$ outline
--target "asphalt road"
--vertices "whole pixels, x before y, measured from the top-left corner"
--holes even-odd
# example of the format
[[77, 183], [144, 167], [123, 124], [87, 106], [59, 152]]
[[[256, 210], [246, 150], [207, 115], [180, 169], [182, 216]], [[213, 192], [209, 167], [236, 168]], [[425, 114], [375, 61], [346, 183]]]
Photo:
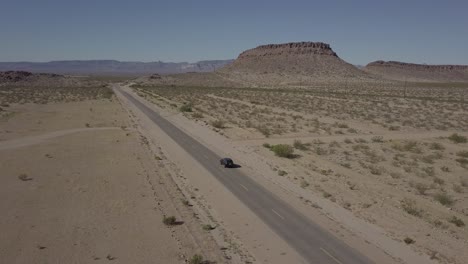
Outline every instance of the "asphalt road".
[[131, 94], [117, 88], [123, 95], [166, 133], [206, 169], [275, 232], [281, 237], [307, 261], [311, 263], [344, 264], [373, 263], [368, 259], [319, 226], [246, 175], [237, 169], [226, 169], [218, 163], [221, 157], [182, 131], [150, 108], [134, 98]]

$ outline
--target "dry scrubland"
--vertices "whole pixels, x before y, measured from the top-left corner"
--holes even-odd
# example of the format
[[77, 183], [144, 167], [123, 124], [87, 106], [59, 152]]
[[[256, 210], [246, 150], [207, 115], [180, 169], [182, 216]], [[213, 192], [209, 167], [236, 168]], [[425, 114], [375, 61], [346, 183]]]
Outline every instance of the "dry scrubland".
[[92, 85], [67, 86], [51, 85], [3, 84], [0, 88], [0, 172], [0, 234], [0, 263], [40, 263], [44, 262], [71, 263], [112, 262], [123, 263], [200, 263], [207, 259], [222, 263], [226, 250], [221, 251], [209, 232], [203, 229], [203, 224], [172, 180], [170, 165], [162, 152], [153, 153], [150, 149], [148, 140], [137, 131], [136, 126], [107, 85], [100, 80]]
[[384, 228], [388, 235], [443, 263], [464, 263], [467, 257], [468, 232], [465, 226], [468, 222], [468, 145], [467, 141], [468, 113], [466, 98], [468, 91], [466, 84], [390, 83], [378, 85], [374, 84], [357, 85], [345, 84], [339, 87], [316, 86], [305, 89], [218, 88], [164, 86], [156, 87], [134, 86], [135, 90], [143, 97], [164, 108], [183, 113], [186, 117], [210, 126], [214, 130], [227, 137], [236, 145], [249, 147], [270, 161], [272, 170], [280, 177], [285, 177], [305, 189], [317, 193], [351, 211], [357, 216]]

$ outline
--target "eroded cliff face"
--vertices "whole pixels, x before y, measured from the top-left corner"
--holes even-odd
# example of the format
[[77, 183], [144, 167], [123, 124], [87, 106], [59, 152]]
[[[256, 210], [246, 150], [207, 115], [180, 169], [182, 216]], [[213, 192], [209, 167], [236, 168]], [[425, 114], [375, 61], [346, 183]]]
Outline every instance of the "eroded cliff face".
[[238, 57], [238, 60], [240, 60], [251, 57], [273, 56], [290, 55], [324, 55], [338, 57], [336, 53], [331, 49], [330, 45], [325, 43], [319, 42], [292, 42], [294, 43], [275, 44], [271, 44], [259, 46], [259, 47], [242, 52]]
[[367, 72], [378, 75], [384, 78], [394, 80], [424, 81], [449, 82], [468, 82], [468, 65], [432, 65], [408, 63], [393, 61], [383, 61], [379, 60], [368, 64], [364, 69]]

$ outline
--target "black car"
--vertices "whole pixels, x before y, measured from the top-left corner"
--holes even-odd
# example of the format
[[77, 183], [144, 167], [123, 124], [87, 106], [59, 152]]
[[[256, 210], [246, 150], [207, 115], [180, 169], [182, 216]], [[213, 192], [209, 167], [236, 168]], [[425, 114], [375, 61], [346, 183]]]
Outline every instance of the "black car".
[[223, 165], [224, 165], [225, 168], [230, 168], [234, 167], [235, 164], [234, 163], [232, 159], [230, 158], [223, 158], [220, 160], [220, 164]]

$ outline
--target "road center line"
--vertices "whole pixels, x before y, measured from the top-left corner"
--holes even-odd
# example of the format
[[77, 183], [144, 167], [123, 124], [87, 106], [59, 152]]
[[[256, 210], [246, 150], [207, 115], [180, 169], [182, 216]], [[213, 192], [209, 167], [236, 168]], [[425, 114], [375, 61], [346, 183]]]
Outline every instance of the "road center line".
[[274, 213], [284, 220], [285, 220], [285, 218], [273, 209], [271, 209]]
[[320, 249], [321, 250], [332, 259], [337, 263], [340, 264], [344, 264], [341, 262], [332, 255], [327, 251], [323, 248], [321, 246]]
[[242, 186], [247, 192], [248, 190], [248, 188], [241, 184], [238, 185]]

